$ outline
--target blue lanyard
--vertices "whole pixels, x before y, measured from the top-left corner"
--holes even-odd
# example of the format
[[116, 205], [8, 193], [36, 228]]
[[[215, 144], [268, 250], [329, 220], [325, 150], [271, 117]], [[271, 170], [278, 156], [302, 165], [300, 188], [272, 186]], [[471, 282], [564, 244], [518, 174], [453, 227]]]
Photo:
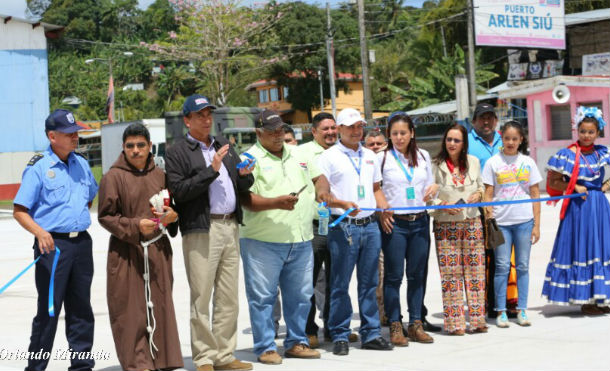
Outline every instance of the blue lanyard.
[[392, 151], [392, 152], [395, 159], [397, 163], [402, 170], [406, 177], [408, 182], [411, 183], [412, 179], [413, 179], [414, 169], [413, 167], [409, 167], [410, 172], [407, 170], [399, 159], [397, 154], [393, 148]]
[[359, 159], [359, 163], [358, 167], [357, 167], [349, 154], [345, 152], [343, 153], [347, 156], [358, 175], [360, 177], [361, 170], [362, 166], [362, 154], [360, 150], [358, 151]]

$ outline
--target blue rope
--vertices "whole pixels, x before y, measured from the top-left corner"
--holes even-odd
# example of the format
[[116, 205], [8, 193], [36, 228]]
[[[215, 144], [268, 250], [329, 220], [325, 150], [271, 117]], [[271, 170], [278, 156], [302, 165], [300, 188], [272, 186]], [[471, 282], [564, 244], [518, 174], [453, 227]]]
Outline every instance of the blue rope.
[[39, 256], [24, 269], [1, 288], [0, 289], [0, 294], [1, 294], [10, 286], [16, 281], [33, 266], [37, 263], [41, 256]]

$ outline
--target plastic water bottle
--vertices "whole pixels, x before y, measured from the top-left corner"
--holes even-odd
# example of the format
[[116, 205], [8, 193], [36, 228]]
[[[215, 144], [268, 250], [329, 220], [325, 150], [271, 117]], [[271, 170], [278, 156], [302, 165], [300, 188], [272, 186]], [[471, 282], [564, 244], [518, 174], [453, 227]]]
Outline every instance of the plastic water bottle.
[[324, 202], [319, 205], [317, 210], [319, 218], [318, 233], [320, 235], [324, 235], [324, 236], [328, 234], [328, 227], [330, 215], [330, 212], [326, 205]]

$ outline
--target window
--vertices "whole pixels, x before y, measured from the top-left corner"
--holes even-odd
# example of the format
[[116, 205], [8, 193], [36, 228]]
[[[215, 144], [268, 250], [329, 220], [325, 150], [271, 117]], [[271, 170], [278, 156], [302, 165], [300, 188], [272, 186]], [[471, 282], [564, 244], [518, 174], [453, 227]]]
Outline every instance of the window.
[[550, 116], [551, 140], [567, 140], [572, 139], [571, 111], [569, 105], [563, 105], [559, 106], [550, 106]]
[[273, 88], [272, 87], [269, 91], [270, 95], [270, 101], [274, 102], [275, 101], [279, 101], [279, 91], [277, 87]]
[[286, 100], [289, 94], [288, 95], [289, 90], [288, 87], [283, 87], [283, 99]]
[[269, 101], [268, 96], [268, 91], [265, 89], [263, 89], [258, 91], [259, 93], [259, 103], [265, 103]]

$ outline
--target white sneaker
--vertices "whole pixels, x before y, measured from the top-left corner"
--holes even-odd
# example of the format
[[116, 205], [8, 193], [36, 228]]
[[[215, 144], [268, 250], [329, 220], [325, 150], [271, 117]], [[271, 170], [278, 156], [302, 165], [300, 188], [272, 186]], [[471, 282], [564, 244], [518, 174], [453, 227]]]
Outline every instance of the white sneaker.
[[496, 321], [496, 323], [497, 327], [502, 328], [508, 328], [509, 326], [508, 318], [505, 311], [503, 311], [497, 316]]
[[517, 316], [517, 323], [521, 326], [530, 326], [531, 324], [531, 323], [528, 318], [525, 310], [520, 310]]

